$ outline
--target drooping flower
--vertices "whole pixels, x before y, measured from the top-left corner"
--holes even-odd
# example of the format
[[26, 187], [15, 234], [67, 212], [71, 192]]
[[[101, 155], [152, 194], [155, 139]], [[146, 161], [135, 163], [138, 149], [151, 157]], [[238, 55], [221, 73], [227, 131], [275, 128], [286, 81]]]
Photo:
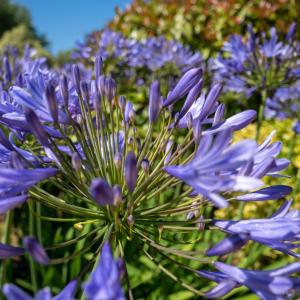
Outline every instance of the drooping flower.
[[269, 300], [274, 299], [278, 300], [285, 299], [294, 293], [299, 292], [300, 282], [298, 278], [290, 277], [292, 274], [300, 271], [300, 263], [293, 263], [278, 269], [275, 269], [267, 271], [255, 271], [242, 269], [219, 262], [214, 263], [214, 265], [220, 272], [198, 271], [199, 275], [213, 281], [217, 282], [218, 285], [204, 294], [208, 298], [215, 298], [219, 299], [227, 294], [232, 290], [242, 285], [244, 285], [255, 293], [263, 300]]
[[[262, 219], [255, 219], [234, 221], [214, 220], [213, 224], [225, 232], [232, 235], [241, 237], [245, 242], [251, 240], [262, 244], [274, 249], [295, 257], [300, 257], [300, 255], [292, 250], [299, 247], [300, 225], [299, 211], [295, 210], [288, 211], [292, 201], [286, 201], [270, 218]], [[221, 253], [216, 249], [220, 249], [220, 245], [224, 245], [224, 241], [221, 241], [211, 249], [210, 249], [208, 254], [213, 255], [223, 255], [232, 251], [230, 248], [226, 249], [222, 247]], [[225, 237], [225, 241], [229, 240]]]
[[88, 300], [121, 300], [125, 299], [125, 298], [120, 282], [120, 272], [117, 261], [114, 259], [109, 243], [105, 242], [102, 248], [100, 259], [100, 261], [91, 275], [88, 281], [84, 285], [84, 293]]
[[8, 300], [43, 300], [75, 300], [74, 296], [76, 291], [77, 282], [78, 281], [74, 280], [69, 283], [66, 286], [58, 295], [54, 296], [52, 296], [50, 289], [46, 287], [36, 293], [34, 297], [31, 296], [25, 292], [17, 286], [13, 284], [4, 284], [3, 288], [3, 292], [7, 299]]

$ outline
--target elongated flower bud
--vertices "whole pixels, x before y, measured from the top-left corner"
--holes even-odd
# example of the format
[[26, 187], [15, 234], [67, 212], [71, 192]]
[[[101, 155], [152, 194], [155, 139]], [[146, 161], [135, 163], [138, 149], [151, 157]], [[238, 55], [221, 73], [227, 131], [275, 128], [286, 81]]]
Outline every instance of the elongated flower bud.
[[222, 102], [217, 108], [215, 113], [213, 122], [212, 126], [218, 125], [222, 120], [223, 122], [223, 119], [225, 111], [225, 106]]
[[122, 94], [119, 98], [119, 106], [122, 112], [124, 113], [126, 104], [126, 100], [124, 96]]
[[68, 81], [66, 76], [67, 75], [63, 74], [60, 79], [59, 85], [60, 89], [60, 91], [62, 98], [64, 102], [65, 107], [68, 109], [69, 99], [69, 98]]
[[150, 123], [154, 123], [157, 119], [161, 108], [161, 104], [160, 85], [159, 83], [156, 79], [151, 85], [149, 95], [149, 121]]
[[128, 124], [130, 120], [131, 119], [132, 119], [134, 112], [132, 103], [129, 101], [127, 101], [125, 106], [125, 110], [124, 115], [125, 123], [127, 123]]
[[122, 202], [122, 190], [120, 186], [119, 185], [115, 185], [113, 188], [114, 200], [114, 205], [117, 206]]
[[28, 236], [23, 238], [23, 243], [26, 250], [27, 250], [34, 260], [43, 265], [48, 265], [50, 261], [50, 260], [46, 252], [40, 243], [33, 237]]
[[239, 249], [244, 246], [247, 242], [248, 240], [246, 235], [242, 234], [235, 234], [228, 237], [227, 237], [210, 249], [205, 253], [209, 256], [222, 256], [229, 253], [233, 252]]
[[58, 112], [57, 101], [54, 87], [53, 86], [50, 82], [46, 87], [46, 89], [45, 94], [48, 106], [48, 108], [52, 117], [53, 120], [56, 124], [58, 121]]
[[189, 92], [185, 102], [180, 112], [179, 117], [180, 118], [181, 118], [185, 115], [196, 100], [199, 95], [202, 88], [203, 82], [202, 78]]
[[114, 156], [114, 163], [117, 169], [120, 169], [122, 165], [122, 156], [120, 152], [117, 152]]
[[72, 155], [72, 164], [73, 168], [77, 171], [75, 172], [79, 172], [81, 168], [81, 159], [78, 153], [76, 152], [75, 151]]
[[95, 201], [101, 206], [109, 205], [113, 205], [114, 201], [114, 195], [112, 187], [103, 179], [99, 178], [97, 178], [92, 181], [89, 191]]
[[187, 94], [200, 80], [202, 78], [203, 72], [202, 68], [193, 68], [184, 74], [176, 85], [172, 92], [169, 94], [165, 102], [164, 101], [164, 106], [168, 106], [175, 103], [176, 102], [181, 98]]
[[48, 136], [41, 123], [36, 114], [33, 110], [29, 109], [27, 109], [25, 113], [25, 117], [28, 124], [29, 128], [33, 134], [34, 134], [42, 145], [48, 147], [50, 145], [48, 140]]
[[125, 175], [125, 180], [129, 191], [132, 192], [133, 192], [136, 185], [137, 177], [138, 174], [137, 169], [137, 161], [134, 153], [131, 151], [132, 152], [128, 152], [128, 153], [125, 160], [125, 171], [124, 169]]
[[4, 75], [5, 80], [7, 83], [11, 82], [12, 78], [11, 68], [9, 62], [8, 58], [5, 56], [3, 59]]
[[173, 142], [174, 141], [170, 140], [167, 143], [165, 152], [166, 152], [167, 155], [166, 156], [164, 161], [164, 165], [167, 165], [169, 162], [172, 156], [172, 152]]
[[81, 81], [80, 83], [80, 87], [81, 93], [83, 98], [86, 103], [89, 103], [89, 97], [90, 99], [89, 93], [89, 89], [88, 85], [86, 81]]
[[110, 77], [107, 77], [105, 81], [105, 94], [108, 100], [108, 101], [112, 101], [115, 96], [116, 92], [116, 83], [114, 79]]
[[95, 72], [95, 77], [97, 81], [98, 79], [102, 74], [103, 72], [103, 61], [101, 56], [100, 55], [96, 55], [94, 68]]
[[74, 64], [76, 65], [72, 65], [72, 80], [76, 91], [79, 96], [80, 94], [80, 83], [81, 79], [80, 72], [78, 65]]
[[198, 145], [200, 141], [202, 132], [202, 128], [201, 124], [202, 125], [201, 121], [197, 120], [194, 122], [193, 123], [193, 135], [195, 143]]
[[105, 96], [105, 88], [106, 76], [102, 75], [97, 79], [97, 83], [98, 89], [100, 93], [102, 98]]
[[145, 173], [147, 174], [149, 171], [149, 160], [145, 158], [144, 158], [141, 163], [141, 166]]

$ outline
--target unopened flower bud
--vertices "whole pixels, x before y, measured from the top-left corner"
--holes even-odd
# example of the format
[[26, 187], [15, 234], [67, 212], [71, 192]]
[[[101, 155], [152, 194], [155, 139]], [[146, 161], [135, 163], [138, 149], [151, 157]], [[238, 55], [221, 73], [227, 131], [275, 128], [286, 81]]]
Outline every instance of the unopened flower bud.
[[133, 215], [129, 215], [127, 218], [127, 223], [131, 228], [134, 224], [134, 220], [135, 222]]
[[99, 178], [95, 178], [92, 182], [89, 191], [95, 201], [101, 206], [109, 205], [113, 205], [114, 201], [114, 195], [113, 190], [109, 184], [103, 179]]
[[85, 102], [88, 103], [89, 103], [89, 97], [90, 99], [89, 93], [89, 89], [88, 85], [86, 81], [81, 81], [80, 84], [81, 95], [82, 95]]
[[57, 123], [58, 121], [58, 111], [57, 100], [54, 87], [53, 86], [50, 82], [46, 87], [45, 93], [46, 99], [50, 113], [54, 122]]
[[200, 68], [193, 68], [186, 72], [180, 79], [173, 90], [168, 96], [164, 103], [164, 106], [168, 106], [171, 104], [173, 104], [188, 93], [200, 80], [201, 79], [203, 74], [203, 70]]
[[40, 243], [33, 237], [28, 236], [23, 238], [23, 243], [25, 248], [33, 259], [37, 262], [43, 265], [48, 265], [50, 261], [50, 260], [46, 252]]
[[114, 79], [110, 77], [107, 77], [105, 81], [105, 94], [108, 100], [109, 101], [113, 101], [111, 100], [115, 97], [116, 91], [116, 84]]
[[78, 65], [74, 64], [76, 65], [72, 65], [72, 78], [73, 84], [78, 95], [80, 95], [80, 80], [81, 82], [80, 71]]
[[118, 100], [119, 106], [120, 108], [123, 113], [124, 113], [126, 104], [126, 100], [124, 96], [122, 94], [119, 98], [119, 102]]
[[28, 126], [31, 131], [37, 138], [42, 145], [48, 147], [50, 146], [48, 139], [48, 136], [41, 123], [38, 117], [34, 111], [30, 109], [27, 109], [25, 113], [25, 116]]
[[114, 200], [114, 205], [117, 206], [122, 203], [122, 190], [120, 186], [119, 185], [115, 185], [113, 188]]
[[76, 152], [75, 151], [72, 155], [72, 165], [76, 172], [79, 172], [81, 168], [81, 159], [78, 153]]
[[138, 173], [137, 170], [137, 161], [134, 152], [130, 151], [127, 155], [125, 161], [125, 170], [124, 168], [125, 175], [124, 173], [126, 183], [129, 191], [132, 193], [133, 192], [136, 185], [137, 177]]
[[60, 89], [61, 96], [64, 102], [65, 107], [68, 109], [69, 97], [68, 85], [68, 81], [66, 75], [63, 74], [60, 79], [59, 85]]
[[102, 74], [103, 72], [103, 61], [101, 56], [100, 55], [96, 55], [94, 68], [95, 72], [96, 81]]
[[149, 110], [148, 108], [149, 114], [149, 121], [150, 123], [154, 123], [157, 120], [161, 106], [160, 101], [161, 103], [160, 86], [160, 85], [158, 81], [156, 79], [151, 85], [149, 95]]
[[100, 93], [102, 98], [105, 96], [105, 88], [106, 76], [102, 75], [97, 79], [97, 81], [98, 89]]
[[141, 163], [141, 166], [145, 173], [148, 174], [149, 170], [149, 160], [145, 158], [144, 158]]
[[118, 153], [115, 153], [114, 158], [114, 163], [117, 169], [120, 169], [122, 165], [122, 156], [120, 152], [116, 152]]

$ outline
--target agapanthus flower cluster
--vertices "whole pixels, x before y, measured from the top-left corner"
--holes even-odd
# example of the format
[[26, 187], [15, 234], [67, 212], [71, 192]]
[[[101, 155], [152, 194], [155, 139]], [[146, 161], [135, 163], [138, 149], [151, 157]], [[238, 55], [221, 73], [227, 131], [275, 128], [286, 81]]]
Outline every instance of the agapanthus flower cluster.
[[[285, 185], [265, 186], [263, 177], [281, 177], [280, 173], [290, 164], [288, 160], [277, 157], [281, 149], [281, 142], [272, 142], [273, 133], [261, 144], [249, 139], [233, 143], [232, 134], [251, 123], [256, 117], [255, 111], [248, 110], [226, 118], [224, 104], [220, 102], [223, 85], [215, 84], [208, 88], [203, 88], [203, 70], [199, 67], [192, 68], [183, 75], [169, 93], [163, 94], [158, 81], [154, 80], [148, 89], [148, 122], [140, 117], [131, 101], [118, 93], [118, 81], [105, 73], [101, 56], [96, 56], [93, 77], [87, 76], [75, 63], [70, 71], [53, 80], [49, 73], [39, 68], [28, 76], [25, 85], [13, 84], [5, 94], [0, 120], [4, 130], [0, 132], [1, 154], [0, 210], [9, 216], [10, 225], [14, 222], [12, 210], [28, 213], [29, 222], [28, 237], [24, 238], [23, 246], [10, 245], [8, 235], [5, 243], [0, 244], [0, 259], [29, 254], [29, 266], [32, 280], [36, 281], [37, 274], [44, 273], [35, 267], [35, 261], [43, 265], [62, 265], [64, 269], [79, 259], [83, 264], [74, 278], [68, 278], [69, 285], [53, 299], [72, 299], [83, 292], [86, 298], [92, 300], [124, 299], [126, 294], [133, 300], [134, 292], [130, 284], [130, 264], [137, 262], [128, 253], [128, 248], [133, 248], [135, 255], [144, 257], [156, 265], [158, 269], [177, 284], [199, 296], [219, 297], [216, 289], [222, 288], [221, 294], [241, 285], [245, 285], [264, 299], [283, 299], [283, 295], [299, 292], [299, 279], [287, 276], [300, 270], [297, 264], [275, 271], [253, 271], [225, 265], [210, 258], [238, 251], [250, 240], [289, 255], [299, 257], [292, 249], [298, 248], [299, 228], [298, 212], [287, 212], [290, 202], [269, 218], [257, 220], [214, 220], [214, 209], [229, 207], [232, 202], [266, 201], [270, 200], [279, 201], [292, 191]], [[62, 222], [79, 231], [77, 236], [52, 245], [51, 238], [43, 237], [42, 221], [58, 227]], [[204, 243], [200, 249], [197, 242], [189, 250], [185, 247], [187, 239], [200, 241], [206, 232], [225, 232], [230, 235], [215, 245]], [[198, 289], [199, 274], [219, 283], [212, 293]], [[22, 294], [25, 299], [33, 299], [16, 286], [9, 283], [2, 288], [9, 300]], [[36, 293], [35, 299], [52, 297], [49, 289], [41, 289], [35, 281], [32, 291]], [[176, 275], [176, 269], [180, 269], [197, 278], [190, 282]], [[259, 285], [257, 278], [262, 276], [270, 285], [264, 288]], [[275, 288], [277, 282], [284, 285], [284, 289]], [[209, 270], [214, 267], [220, 270], [216, 274]], [[13, 273], [13, 281], [20, 275]]]
[[113, 67], [110, 71], [121, 79], [121, 73], [124, 72], [123, 76], [128, 80], [140, 86], [145, 82], [149, 82], [149, 78], [161, 79], [169, 86], [175, 83], [175, 79], [186, 71], [193, 67], [202, 65], [202, 58], [200, 52], [194, 52], [187, 46], [185, 46], [178, 42], [173, 40], [167, 40], [164, 36], [156, 37], [150, 37], [141, 41], [124, 37], [121, 32], [116, 32], [106, 29], [102, 32], [97, 44], [94, 38], [87, 41], [88, 44], [78, 43], [77, 48], [71, 56], [75, 59], [87, 59], [92, 53], [96, 53], [102, 57], [104, 61], [108, 61]]
[[216, 59], [213, 60], [211, 67], [214, 73], [214, 77], [215, 81], [224, 83], [224, 89], [228, 91], [232, 91], [244, 96], [248, 100], [253, 102], [252, 107], [261, 107], [261, 115], [281, 117], [293, 116], [299, 122], [299, 90], [300, 68], [300, 43], [294, 39], [297, 24], [293, 23], [289, 28], [287, 35], [281, 39], [279, 38], [275, 28], [271, 28], [269, 33], [264, 32], [259, 36], [255, 34], [251, 25], [248, 26], [248, 36], [245, 40], [241, 35], [233, 35], [229, 39], [223, 46], [223, 50]]

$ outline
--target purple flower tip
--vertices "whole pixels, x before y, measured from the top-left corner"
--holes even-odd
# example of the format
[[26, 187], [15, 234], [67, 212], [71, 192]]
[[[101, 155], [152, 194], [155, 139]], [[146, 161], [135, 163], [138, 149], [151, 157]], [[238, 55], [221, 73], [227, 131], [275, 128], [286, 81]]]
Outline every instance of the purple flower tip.
[[113, 189], [105, 180], [100, 178], [97, 178], [92, 181], [89, 191], [95, 201], [101, 206], [109, 205], [113, 205], [114, 201], [114, 194]]
[[35, 238], [30, 236], [27, 236], [23, 238], [23, 243], [26, 250], [27, 250], [34, 260], [43, 265], [48, 265], [50, 261], [50, 260], [46, 252], [42, 246]]

